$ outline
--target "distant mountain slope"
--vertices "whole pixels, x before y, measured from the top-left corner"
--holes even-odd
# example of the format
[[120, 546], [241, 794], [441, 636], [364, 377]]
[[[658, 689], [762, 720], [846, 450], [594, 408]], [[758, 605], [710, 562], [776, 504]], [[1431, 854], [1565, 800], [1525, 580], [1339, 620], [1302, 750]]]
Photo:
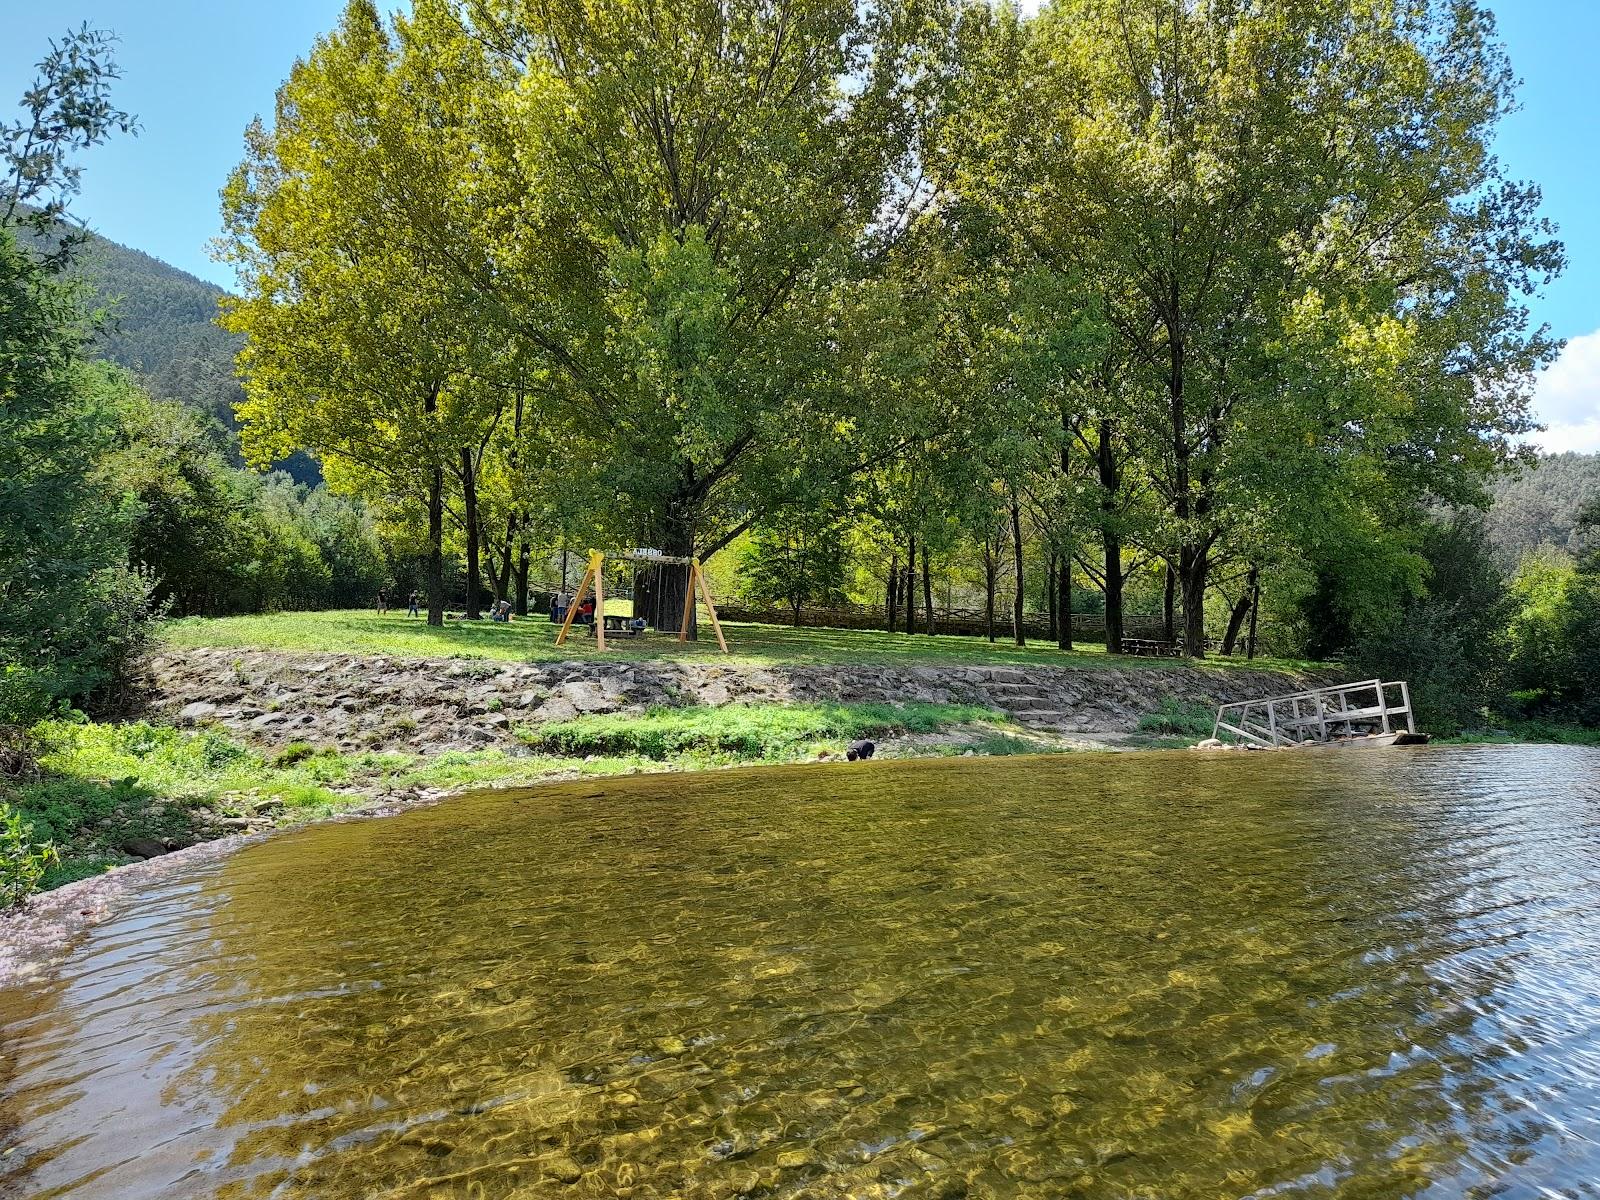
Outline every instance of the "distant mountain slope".
[[1502, 568], [1513, 569], [1526, 551], [1540, 544], [1551, 544], [1575, 555], [1600, 547], [1600, 532], [1576, 528], [1579, 512], [1586, 503], [1600, 496], [1600, 454], [1568, 453], [1543, 456], [1537, 465], [1497, 480], [1492, 487], [1494, 501], [1487, 520], [1489, 535]]
[[109, 308], [113, 320], [97, 342], [103, 356], [137, 373], [154, 396], [185, 402], [206, 412], [230, 429], [236, 428], [233, 405], [244, 398], [232, 364], [243, 339], [215, 325], [224, 290], [143, 253], [95, 235], [77, 256], [73, 272], [93, 286], [97, 307]]
[[[144, 253], [92, 233], [74, 257], [72, 274], [92, 287], [93, 307], [109, 311], [110, 320], [93, 347], [105, 358], [134, 372], [148, 391], [157, 398], [178, 401], [207, 413], [223, 427], [228, 453], [239, 463], [234, 406], [244, 395], [234, 371], [234, 358], [243, 340], [215, 324], [224, 290]], [[277, 465], [302, 483], [314, 484], [321, 479], [317, 464], [302, 452]]]

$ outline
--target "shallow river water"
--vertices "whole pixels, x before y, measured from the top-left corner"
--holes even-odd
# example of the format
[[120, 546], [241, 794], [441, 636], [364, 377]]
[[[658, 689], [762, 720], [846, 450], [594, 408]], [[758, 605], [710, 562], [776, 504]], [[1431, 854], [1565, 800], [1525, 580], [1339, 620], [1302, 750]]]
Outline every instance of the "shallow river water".
[[0, 1194], [46, 1197], [947, 1197], [1600, 1197], [1600, 751], [1501, 747], [1238, 755], [1162, 754], [882, 763], [630, 778], [479, 795], [391, 818], [310, 828], [165, 878], [84, 937], [54, 981], [0, 995]]

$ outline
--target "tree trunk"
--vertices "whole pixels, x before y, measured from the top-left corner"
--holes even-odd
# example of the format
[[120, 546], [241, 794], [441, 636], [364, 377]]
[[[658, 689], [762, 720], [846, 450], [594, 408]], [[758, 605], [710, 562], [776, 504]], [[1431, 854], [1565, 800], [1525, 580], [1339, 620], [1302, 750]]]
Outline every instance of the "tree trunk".
[[898, 600], [900, 581], [898, 552], [896, 551], [891, 558], [886, 588], [886, 631], [893, 633], [897, 629]]
[[1058, 563], [1058, 576], [1056, 589], [1059, 607], [1058, 638], [1058, 648], [1065, 650], [1072, 651], [1074, 636], [1074, 621], [1072, 607], [1071, 576], [1072, 570], [1072, 555], [1062, 555]]
[[519, 538], [515, 574], [515, 590], [514, 611], [517, 616], [525, 618], [528, 614], [530, 561], [531, 557], [531, 549], [525, 538]]
[[935, 634], [935, 615], [932, 591], [930, 567], [927, 547], [925, 542], [922, 548], [922, 581], [924, 605], [925, 629], [926, 633], [931, 636]]
[[1117, 493], [1120, 488], [1120, 472], [1113, 448], [1111, 423], [1103, 419], [1099, 424], [1097, 464], [1101, 489], [1101, 534], [1104, 564], [1105, 646], [1108, 653], [1120, 653], [1123, 633], [1123, 591], [1124, 577], [1121, 564], [1121, 543], [1116, 524]]
[[[651, 571], [648, 601], [652, 611], [646, 618], [655, 620], [658, 631], [676, 634], [681, 630], [685, 603], [691, 589], [691, 567], [664, 564]], [[694, 555], [694, 532], [690, 519], [680, 512], [669, 516], [651, 529], [652, 545], [658, 547], [668, 556], [690, 558]], [[690, 602], [688, 639], [697, 640], [698, 616], [696, 603]]]
[[471, 449], [463, 446], [460, 451], [460, 471], [463, 488], [464, 533], [466, 545], [466, 595], [463, 612], [464, 619], [472, 620], [481, 619], [481, 585], [479, 555], [479, 518], [474, 464]]
[[[1187, 529], [1195, 516], [1191, 474], [1192, 447], [1187, 419], [1185, 385], [1186, 349], [1178, 282], [1172, 279], [1164, 319], [1167, 333], [1169, 410], [1172, 460], [1172, 489], [1173, 513], [1181, 528]], [[1208, 554], [1191, 541], [1180, 545], [1176, 567], [1178, 587], [1184, 612], [1184, 650], [1191, 657], [1203, 657], [1204, 614], [1203, 609]]]
[[1012, 493], [1010, 512], [1014, 559], [1015, 586], [1013, 608], [1013, 627], [1014, 641], [1017, 646], [1024, 646], [1026, 642], [1024, 623], [1025, 592], [1024, 583], [1023, 546], [1020, 506], [1016, 493]]
[[502, 600], [509, 596], [513, 571], [513, 559], [517, 527], [517, 519], [514, 514], [507, 520], [507, 528], [502, 548], [501, 558], [496, 576], [496, 598]]
[[505, 595], [505, 586], [502, 582], [502, 565], [509, 575], [510, 545], [503, 546], [504, 556], [497, 552], [486, 526], [480, 524], [479, 530], [482, 560], [486, 565], [486, 572], [493, 601], [496, 605]]
[[[522, 528], [526, 522], [526, 509], [520, 506], [514, 508], [508, 520], [505, 563], [501, 586], [502, 598], [507, 591], [514, 576], [516, 588], [513, 610], [517, 616], [527, 616], [527, 592], [528, 550], [521, 535]], [[508, 457], [514, 485], [518, 482], [517, 467], [520, 450], [525, 400], [524, 381], [519, 377], [515, 398], [512, 442]], [[513, 552], [518, 556], [513, 566]]]
[[1260, 588], [1259, 575], [1252, 571], [1256, 576], [1250, 610], [1247, 640], [1247, 658], [1253, 660], [1257, 653], [1257, 624], [1260, 605]]
[[1184, 650], [1188, 657], [1200, 659], [1205, 657], [1205, 624], [1204, 604], [1210, 556], [1205, 549], [1191, 544], [1180, 548], [1179, 583], [1182, 596], [1184, 623]]
[[996, 641], [995, 620], [995, 608], [997, 584], [997, 563], [992, 539], [986, 535], [984, 542], [984, 557], [986, 604], [985, 612], [987, 640], [992, 644]]
[[1256, 585], [1257, 571], [1253, 565], [1248, 574], [1244, 590], [1232, 610], [1222, 648], [1222, 655], [1231, 656], [1235, 651], [1236, 643], [1252, 603]]
[[915, 574], [918, 546], [914, 535], [908, 539], [908, 550], [904, 576], [903, 593], [905, 608], [905, 633], [915, 634], [916, 614], [916, 579]]
[[1163, 639], [1169, 643], [1176, 641], [1175, 618], [1175, 599], [1176, 577], [1172, 566], [1169, 561], [1165, 566], [1163, 606]]
[[1059, 613], [1058, 606], [1057, 573], [1058, 554], [1052, 550], [1047, 563], [1046, 591], [1047, 609], [1047, 638], [1053, 642], [1058, 641], [1058, 623]]
[[426, 576], [426, 586], [428, 598], [428, 612], [427, 623], [431, 626], [443, 626], [445, 604], [444, 591], [442, 537], [443, 533], [443, 467], [436, 462], [430, 476], [428, 494], [428, 546]]

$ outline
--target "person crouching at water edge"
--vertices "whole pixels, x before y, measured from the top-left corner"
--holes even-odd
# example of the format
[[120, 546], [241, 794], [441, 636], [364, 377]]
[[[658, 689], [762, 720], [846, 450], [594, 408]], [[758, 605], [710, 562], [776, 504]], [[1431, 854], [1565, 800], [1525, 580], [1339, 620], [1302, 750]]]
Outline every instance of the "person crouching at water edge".
[[847, 749], [846, 756], [847, 760], [852, 762], [871, 759], [875, 752], [875, 745], [873, 741], [866, 739], [861, 739], [851, 743]]

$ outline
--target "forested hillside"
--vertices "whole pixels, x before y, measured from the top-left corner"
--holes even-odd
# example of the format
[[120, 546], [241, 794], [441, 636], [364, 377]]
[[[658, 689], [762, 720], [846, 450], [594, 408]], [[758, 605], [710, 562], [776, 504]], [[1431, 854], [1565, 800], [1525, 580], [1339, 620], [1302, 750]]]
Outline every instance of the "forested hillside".
[[1600, 455], [1566, 453], [1542, 457], [1536, 465], [1497, 479], [1493, 486], [1493, 503], [1486, 526], [1498, 562], [1504, 570], [1513, 570], [1527, 552], [1541, 545], [1550, 545], [1576, 557], [1590, 550], [1600, 550], [1600, 529], [1585, 528], [1580, 519], [1585, 506], [1600, 500]]
[[111, 318], [96, 343], [103, 356], [137, 374], [153, 397], [181, 401], [205, 412], [232, 429], [236, 424], [232, 406], [243, 397], [232, 364], [242, 339], [221, 329], [215, 322], [223, 290], [144, 253], [94, 235], [76, 260], [74, 273], [92, 285], [94, 307], [110, 311]]
[[[132, 373], [153, 399], [176, 401], [205, 415], [219, 424], [219, 447], [233, 464], [240, 465], [234, 406], [244, 398], [233, 364], [244, 339], [221, 328], [216, 322], [224, 290], [149, 255], [90, 232], [74, 256], [71, 275], [89, 285], [89, 306], [106, 318], [91, 350]], [[277, 464], [301, 483], [315, 483], [321, 478], [315, 463], [301, 452]]]

